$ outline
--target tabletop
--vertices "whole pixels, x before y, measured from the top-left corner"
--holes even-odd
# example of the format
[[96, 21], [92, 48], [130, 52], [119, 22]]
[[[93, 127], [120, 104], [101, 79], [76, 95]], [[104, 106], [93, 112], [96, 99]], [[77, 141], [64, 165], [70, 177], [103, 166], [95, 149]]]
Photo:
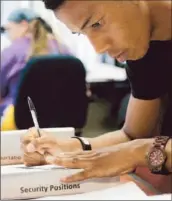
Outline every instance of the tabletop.
[[148, 196], [157, 195], [161, 193], [156, 189], [149, 183], [146, 181], [142, 179], [138, 176], [135, 174], [126, 174], [128, 175], [124, 175], [120, 177], [120, 182], [122, 182], [123, 183], [132, 181], [133, 182], [136, 184], [137, 184], [138, 187]]
[[168, 175], [157, 175], [150, 173], [149, 169], [144, 167], [140, 167], [136, 169], [135, 173], [130, 174], [122, 176], [121, 177], [121, 182], [125, 182], [132, 181], [138, 185], [148, 196], [153, 195], [165, 194], [172, 193], [172, 174]]

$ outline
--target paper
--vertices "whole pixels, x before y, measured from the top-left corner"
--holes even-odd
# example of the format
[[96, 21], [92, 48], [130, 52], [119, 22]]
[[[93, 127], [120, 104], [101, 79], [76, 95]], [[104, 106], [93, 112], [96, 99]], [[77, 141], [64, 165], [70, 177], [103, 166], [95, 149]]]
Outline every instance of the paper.
[[40, 198], [36, 200], [145, 200], [147, 196], [146, 195], [135, 183], [131, 182], [127, 183], [117, 185], [114, 187], [99, 191], [97, 191], [86, 193], [73, 195], [61, 196], [55, 196]]
[[[1, 174], [3, 175], [18, 174], [18, 173], [21, 174], [25, 174], [30, 173], [28, 174], [35, 172], [33, 173], [38, 172], [42, 172], [46, 171], [46, 172], [54, 170], [68, 170], [68, 169], [66, 168], [54, 165], [50, 165], [40, 166], [27, 167], [23, 165], [15, 165], [11, 166], [7, 166], [1, 167]], [[69, 170], [69, 172], [70, 170], [69, 168]]]
[[150, 200], [172, 200], [172, 194], [162, 194], [164, 195], [150, 196], [147, 198]]
[[[1, 134], [1, 165], [8, 165], [17, 164], [21, 164], [23, 163], [22, 158], [22, 151], [20, 147], [21, 145], [21, 136], [25, 134], [28, 131], [26, 130], [18, 130], [14, 131], [2, 131]], [[49, 133], [49, 134], [59, 138], [66, 138], [74, 136], [74, 128], [47, 128], [43, 129], [40, 129]]]
[[77, 182], [68, 184], [60, 182], [60, 178], [68, 176], [76, 173], [82, 171], [82, 169], [69, 169], [58, 166], [50, 165], [31, 167], [26, 167], [23, 165], [14, 165], [10, 166], [1, 166], [1, 200], [7, 199], [5, 200], [14, 199], [27, 199], [44, 197], [49, 196], [68, 195], [80, 193], [84, 193], [103, 189], [112, 187], [119, 183], [119, 177], [99, 178], [95, 179], [91, 179], [81, 182]]

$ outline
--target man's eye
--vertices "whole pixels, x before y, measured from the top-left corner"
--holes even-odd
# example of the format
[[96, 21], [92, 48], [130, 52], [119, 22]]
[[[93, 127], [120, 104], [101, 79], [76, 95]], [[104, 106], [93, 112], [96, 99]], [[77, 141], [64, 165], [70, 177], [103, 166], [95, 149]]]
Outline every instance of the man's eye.
[[102, 24], [100, 20], [99, 22], [97, 22], [91, 25], [92, 28], [99, 28]]
[[101, 24], [98, 22], [94, 24], [92, 24], [92, 28], [98, 28]]
[[79, 37], [80, 33], [76, 32], [72, 32], [72, 34], [77, 34]]

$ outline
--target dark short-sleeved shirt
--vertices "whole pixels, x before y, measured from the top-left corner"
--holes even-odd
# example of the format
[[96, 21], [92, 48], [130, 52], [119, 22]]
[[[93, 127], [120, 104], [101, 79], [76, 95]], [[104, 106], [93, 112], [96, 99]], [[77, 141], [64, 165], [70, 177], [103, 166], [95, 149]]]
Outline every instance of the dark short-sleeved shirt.
[[131, 89], [132, 94], [135, 98], [145, 100], [151, 100], [163, 97], [163, 96], [167, 95], [168, 99], [167, 108], [163, 119], [161, 132], [163, 136], [164, 135], [172, 136], [172, 40], [168, 41], [156, 41], [150, 42], [150, 46], [148, 52], [143, 58], [136, 61], [127, 61], [128, 65], [126, 69], [129, 81], [130, 81]]

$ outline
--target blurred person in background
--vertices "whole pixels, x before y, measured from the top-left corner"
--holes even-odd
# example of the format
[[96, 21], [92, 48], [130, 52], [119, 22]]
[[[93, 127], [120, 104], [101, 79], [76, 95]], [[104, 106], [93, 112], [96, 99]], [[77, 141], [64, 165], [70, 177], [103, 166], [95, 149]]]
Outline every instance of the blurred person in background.
[[51, 27], [40, 17], [32, 10], [23, 8], [15, 10], [9, 15], [8, 19], [8, 23], [5, 27], [5, 31], [7, 32], [8, 36], [12, 43], [9, 47], [4, 49], [1, 53], [1, 63], [0, 84], [0, 88], [1, 92], [0, 97], [0, 116], [2, 116], [5, 109], [10, 105], [12, 105], [15, 97], [16, 96], [17, 86], [21, 73], [27, 62], [32, 56], [40, 55], [55, 54], [62, 54], [67, 55], [71, 54], [67, 47], [55, 38]]

